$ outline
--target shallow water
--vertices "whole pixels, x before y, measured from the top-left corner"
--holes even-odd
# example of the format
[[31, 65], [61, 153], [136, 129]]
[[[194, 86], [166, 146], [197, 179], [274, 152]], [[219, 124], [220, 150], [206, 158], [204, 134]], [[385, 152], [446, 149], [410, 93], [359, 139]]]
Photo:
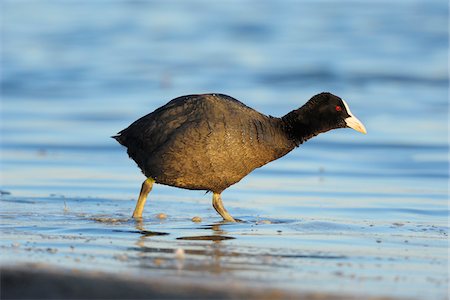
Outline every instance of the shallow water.
[[[63, 4], [54, 2], [2, 1], [1, 152], [1, 264], [30, 262], [140, 276], [178, 278], [210, 283], [235, 282], [294, 290], [427, 299], [446, 299], [448, 288], [448, 144], [447, 5], [441, 1], [356, 2], [314, 1], [251, 1], [224, 3], [166, 1], [138, 2], [74, 2]], [[349, 130], [339, 130], [316, 137], [285, 157], [257, 170], [223, 193], [224, 204], [232, 215], [244, 222], [223, 225], [211, 205], [211, 195], [200, 191], [189, 191], [158, 185], [154, 187], [141, 224], [129, 219], [143, 176], [111, 136], [141, 116], [177, 96], [190, 93], [219, 92], [230, 94], [263, 113], [279, 116], [303, 104], [313, 94], [328, 90], [346, 99], [355, 114], [365, 123], [369, 134], [365, 136]], [[199, 224], [190, 221], [195, 215], [203, 219]], [[157, 213], [166, 213], [167, 219], [157, 219]]]

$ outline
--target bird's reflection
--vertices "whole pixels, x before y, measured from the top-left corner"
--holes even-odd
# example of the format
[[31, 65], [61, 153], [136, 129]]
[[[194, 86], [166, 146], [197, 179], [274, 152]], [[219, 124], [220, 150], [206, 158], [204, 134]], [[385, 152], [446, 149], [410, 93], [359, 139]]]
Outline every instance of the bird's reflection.
[[[135, 250], [140, 267], [146, 269], [160, 268], [177, 270], [178, 272], [187, 271], [202, 270], [217, 273], [221, 273], [227, 270], [222, 265], [222, 261], [224, 257], [235, 255], [228, 252], [223, 240], [235, 239], [225, 230], [227, 223], [222, 222], [210, 224], [199, 228], [209, 231], [209, 234], [198, 235], [194, 236], [180, 236], [175, 239], [157, 239], [153, 237], [162, 235], [155, 231], [149, 230], [147, 225], [140, 219], [136, 219], [135, 224], [136, 231], [141, 233], [135, 244], [136, 248], [130, 250]], [[204, 242], [210, 241], [209, 244]]]
[[142, 231], [144, 230], [144, 226], [142, 218], [137, 218], [139, 219], [134, 219], [135, 223], [135, 227], [138, 231]]

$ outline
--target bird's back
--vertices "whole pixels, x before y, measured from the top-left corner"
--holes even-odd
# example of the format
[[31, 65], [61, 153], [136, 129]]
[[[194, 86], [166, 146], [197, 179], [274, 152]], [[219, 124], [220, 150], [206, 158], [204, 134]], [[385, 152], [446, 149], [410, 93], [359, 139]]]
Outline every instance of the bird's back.
[[138, 165], [147, 177], [152, 177], [159, 183], [190, 189], [199, 189], [220, 192], [229, 186], [237, 182], [254, 169], [286, 154], [295, 147], [283, 131], [280, 119], [266, 116], [248, 107], [237, 100], [225, 95], [217, 94], [183, 96], [175, 99], [151, 113], [139, 119], [122, 131], [115, 137], [120, 143], [128, 148], [128, 154]]

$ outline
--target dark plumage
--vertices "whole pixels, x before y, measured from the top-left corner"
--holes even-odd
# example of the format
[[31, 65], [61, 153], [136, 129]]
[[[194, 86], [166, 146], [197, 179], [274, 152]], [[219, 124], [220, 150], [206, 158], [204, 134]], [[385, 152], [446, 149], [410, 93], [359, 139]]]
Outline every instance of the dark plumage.
[[224, 209], [220, 196], [221, 192], [233, 184], [239, 181], [253, 170], [285, 155], [303, 142], [316, 135], [337, 128], [351, 127], [365, 134], [365, 129], [361, 122], [352, 115], [345, 101], [329, 93], [322, 93], [315, 96], [300, 108], [278, 118], [264, 115], [250, 108], [234, 98], [220, 94], [191, 95], [179, 97], [134, 122], [127, 128], [118, 133], [114, 138], [128, 149], [128, 154], [137, 164], [148, 179], [143, 183], [141, 192], [133, 217], [141, 217], [146, 197], [154, 182], [187, 189], [213, 191], [213, 205], [225, 220], [235, 221]]

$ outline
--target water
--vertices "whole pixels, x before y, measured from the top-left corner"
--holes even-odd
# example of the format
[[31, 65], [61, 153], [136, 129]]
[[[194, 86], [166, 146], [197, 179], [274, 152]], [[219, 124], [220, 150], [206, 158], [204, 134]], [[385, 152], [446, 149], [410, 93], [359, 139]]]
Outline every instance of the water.
[[[3, 265], [35, 262], [68, 268], [172, 279], [197, 280], [206, 284], [238, 282], [251, 286], [267, 286], [289, 290], [427, 299], [448, 299], [448, 93], [447, 56], [448, 46], [447, 5], [442, 1], [367, 1], [239, 1], [215, 3], [204, 1], [156, 1], [102, 2], [2, 1], [1, 109], [1, 260]], [[217, 92], [229, 94], [263, 113], [279, 116], [301, 105], [314, 94], [328, 90], [346, 99], [356, 116], [364, 122], [369, 134], [365, 136], [350, 130], [339, 130], [316, 137], [285, 157], [257, 170], [223, 193], [224, 203], [232, 215], [245, 222], [223, 225], [211, 205], [211, 194], [157, 185], [150, 195], [142, 224], [129, 220], [143, 177], [123, 149], [110, 137], [136, 119], [177, 96], [192, 93]], [[169, 215], [164, 221], [156, 218], [157, 212]], [[202, 223], [192, 223], [193, 216], [202, 216]], [[184, 249], [184, 259], [177, 258], [177, 249]]]

